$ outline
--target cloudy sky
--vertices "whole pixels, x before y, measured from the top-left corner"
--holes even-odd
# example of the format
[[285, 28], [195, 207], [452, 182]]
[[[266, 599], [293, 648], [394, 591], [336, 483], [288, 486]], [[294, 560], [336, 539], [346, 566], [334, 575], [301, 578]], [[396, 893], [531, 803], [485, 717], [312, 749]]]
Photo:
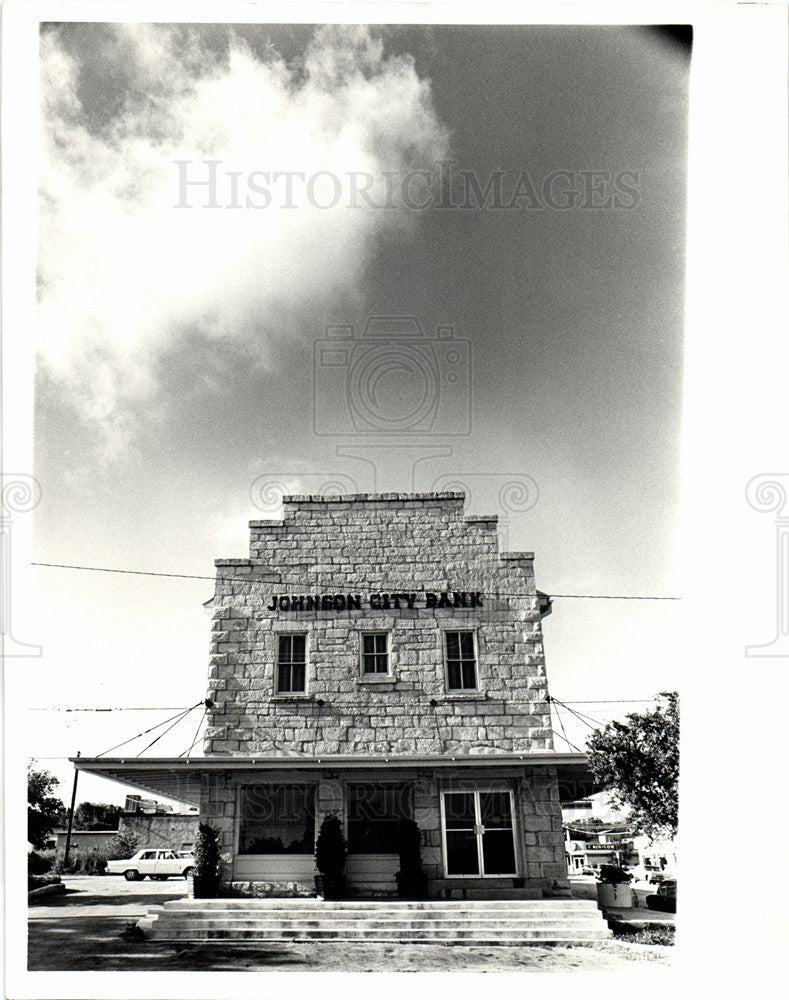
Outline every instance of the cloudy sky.
[[[668, 34], [644, 28], [586, 27], [204, 25], [54, 24], [41, 30], [41, 160], [35, 457], [42, 498], [35, 515], [36, 561], [211, 577], [215, 557], [246, 556], [248, 519], [275, 515], [281, 491], [465, 488], [468, 511], [500, 513], [504, 546], [536, 551], [537, 584], [548, 593], [675, 597], [684, 276], [688, 55]], [[35, 578], [43, 656], [29, 700], [34, 707], [184, 708], [204, 697], [210, 622], [201, 605], [212, 595], [211, 580], [39, 568]], [[679, 683], [679, 662], [668, 655], [679, 606], [674, 602], [557, 598], [544, 634], [551, 692], [561, 700], [646, 699]], [[173, 712], [37, 713], [32, 714], [30, 751], [66, 780], [68, 754], [96, 755]], [[190, 742], [197, 717], [156, 744], [155, 751], [179, 753]], [[85, 781], [86, 794], [111, 799], [117, 790]], [[581, 742], [587, 729], [565, 716], [571, 741]], [[609, 718], [616, 706], [585, 706], [592, 718]]]

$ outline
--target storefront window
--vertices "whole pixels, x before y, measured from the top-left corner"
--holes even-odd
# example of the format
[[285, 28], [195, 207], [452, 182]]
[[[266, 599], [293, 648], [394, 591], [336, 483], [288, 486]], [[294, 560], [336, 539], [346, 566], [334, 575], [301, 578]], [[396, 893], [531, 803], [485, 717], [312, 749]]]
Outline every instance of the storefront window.
[[402, 818], [411, 818], [411, 801], [410, 790], [408, 784], [388, 785], [362, 783], [348, 786], [348, 853], [398, 853], [398, 821]]
[[315, 831], [315, 785], [250, 785], [241, 788], [239, 854], [310, 854], [314, 853]]

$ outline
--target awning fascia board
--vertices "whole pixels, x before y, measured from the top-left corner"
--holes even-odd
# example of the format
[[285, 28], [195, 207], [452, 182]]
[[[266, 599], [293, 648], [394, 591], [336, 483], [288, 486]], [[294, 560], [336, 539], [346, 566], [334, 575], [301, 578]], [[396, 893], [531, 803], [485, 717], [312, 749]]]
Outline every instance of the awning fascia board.
[[234, 777], [242, 776], [243, 772], [324, 770], [342, 772], [384, 769], [389, 770], [437, 769], [444, 770], [519, 768], [556, 768], [560, 780], [587, 781], [591, 778], [586, 756], [580, 753], [537, 752], [518, 754], [353, 756], [332, 755], [306, 756], [195, 757], [190, 759], [165, 757], [159, 758], [69, 758], [77, 770], [134, 787], [151, 794], [160, 795], [194, 805], [198, 805], [204, 776], [214, 773], [233, 773]]

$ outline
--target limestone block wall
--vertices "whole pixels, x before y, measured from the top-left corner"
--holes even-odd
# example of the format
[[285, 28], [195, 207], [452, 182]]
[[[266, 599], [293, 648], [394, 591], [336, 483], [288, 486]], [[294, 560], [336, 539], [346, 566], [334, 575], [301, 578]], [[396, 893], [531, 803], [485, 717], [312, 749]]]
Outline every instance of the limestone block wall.
[[[499, 553], [495, 516], [464, 516], [462, 493], [435, 494], [369, 494], [341, 497], [285, 497], [283, 521], [252, 521], [249, 559], [218, 559], [208, 696], [213, 702], [203, 748], [211, 755], [302, 754], [477, 753], [552, 749], [539, 603], [535, 585], [532, 553]], [[442, 629], [470, 629], [476, 633], [478, 691], [448, 692], [446, 688]], [[277, 695], [275, 687], [278, 635], [294, 631], [308, 634], [307, 693], [301, 697]], [[360, 632], [384, 630], [390, 634], [392, 677], [362, 677], [359, 662]], [[425, 592], [450, 594], [448, 602], [460, 606], [426, 607]], [[302, 610], [271, 608], [273, 595], [290, 595], [289, 604]], [[401, 599], [369, 603], [369, 595], [410, 595]], [[346, 595], [361, 595], [361, 607], [354, 607]], [[331, 608], [322, 609], [323, 596], [331, 595]]]

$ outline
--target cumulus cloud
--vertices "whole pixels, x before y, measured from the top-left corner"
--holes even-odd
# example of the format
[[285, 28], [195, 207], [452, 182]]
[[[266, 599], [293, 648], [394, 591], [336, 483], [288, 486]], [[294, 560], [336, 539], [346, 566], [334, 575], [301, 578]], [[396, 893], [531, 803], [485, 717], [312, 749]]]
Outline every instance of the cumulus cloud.
[[[270, 47], [263, 56], [230, 31], [227, 45], [210, 47], [200, 26], [104, 25], [104, 45], [68, 44], [62, 29], [44, 32], [41, 39], [42, 159], [40, 215], [38, 348], [42, 371], [70, 396], [83, 416], [102, 425], [120, 443], [135, 431], [129, 422], [135, 401], [155, 399], [159, 361], [188, 335], [230, 341], [253, 351], [263, 364], [276, 336], [298, 336], [298, 316], [303, 303], [361, 294], [366, 261], [381, 231], [418, 225], [416, 213], [369, 207], [369, 198], [356, 197], [351, 208], [347, 172], [374, 177], [369, 193], [376, 204], [384, 203], [383, 178], [444, 158], [448, 139], [432, 107], [429, 82], [419, 77], [409, 57], [388, 57], [381, 41], [363, 27], [319, 28], [299, 63], [287, 63]], [[283, 206], [286, 181], [254, 181], [270, 191], [270, 204], [248, 184], [255, 171], [318, 175], [311, 192], [294, 176], [294, 210]], [[217, 160], [216, 203], [240, 208], [206, 208], [208, 187], [178, 185], [182, 180], [208, 180], [207, 160]], [[334, 191], [333, 175], [344, 179], [341, 201], [329, 208]]]

